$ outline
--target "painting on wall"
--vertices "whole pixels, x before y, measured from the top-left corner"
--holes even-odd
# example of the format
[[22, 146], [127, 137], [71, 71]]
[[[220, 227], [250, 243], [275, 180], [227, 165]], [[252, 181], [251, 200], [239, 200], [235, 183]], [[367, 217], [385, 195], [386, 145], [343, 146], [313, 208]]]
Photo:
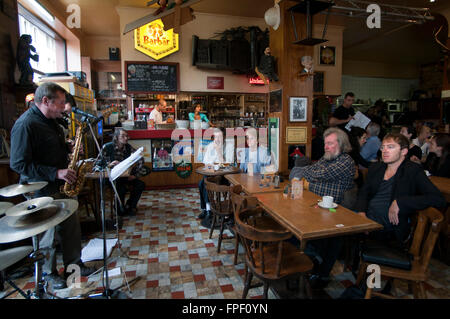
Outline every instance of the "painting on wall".
[[320, 46], [320, 51], [319, 57], [320, 65], [330, 65], [334, 66], [336, 62], [336, 48], [333, 46]]
[[282, 112], [282, 89], [278, 89], [280, 90], [271, 91], [269, 97], [269, 112], [273, 113], [276, 112]]

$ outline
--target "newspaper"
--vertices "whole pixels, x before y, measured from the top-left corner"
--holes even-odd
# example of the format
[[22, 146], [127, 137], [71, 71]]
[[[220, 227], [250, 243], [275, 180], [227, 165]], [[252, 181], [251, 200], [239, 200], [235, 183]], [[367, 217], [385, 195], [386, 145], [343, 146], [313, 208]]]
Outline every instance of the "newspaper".
[[359, 128], [366, 129], [367, 125], [372, 121], [369, 118], [359, 111], [357, 111], [352, 120], [349, 121], [345, 127], [348, 131], [350, 131], [352, 126], [361, 127]]
[[117, 179], [119, 177], [130, 167], [143, 157], [143, 153], [144, 147], [140, 147], [136, 152], [132, 153], [128, 158], [122, 161], [114, 167], [111, 171], [110, 176], [110, 180], [113, 181]]

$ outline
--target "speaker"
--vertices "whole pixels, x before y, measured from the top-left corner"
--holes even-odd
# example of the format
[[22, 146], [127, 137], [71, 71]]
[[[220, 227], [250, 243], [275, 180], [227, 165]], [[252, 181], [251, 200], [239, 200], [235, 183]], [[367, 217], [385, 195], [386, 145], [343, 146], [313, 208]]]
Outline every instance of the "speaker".
[[120, 60], [119, 48], [109, 48], [109, 58], [111, 61], [115, 61]]

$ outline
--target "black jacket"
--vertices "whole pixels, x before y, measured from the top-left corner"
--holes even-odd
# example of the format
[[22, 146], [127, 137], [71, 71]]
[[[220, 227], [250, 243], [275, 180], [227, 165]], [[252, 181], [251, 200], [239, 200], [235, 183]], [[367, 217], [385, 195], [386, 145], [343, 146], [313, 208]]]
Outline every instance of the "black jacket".
[[43, 196], [50, 195], [59, 191], [59, 186], [65, 182], [61, 180], [57, 180], [56, 175], [58, 169], [64, 169], [68, 167], [68, 158], [69, 150], [65, 140], [64, 133], [59, 124], [54, 119], [47, 119], [37, 107], [34, 105], [29, 109], [15, 122], [11, 132], [11, 152], [10, 165], [13, 170], [20, 174], [20, 182], [27, 181], [33, 182], [42, 181], [47, 181], [48, 185], [40, 191], [36, 192], [36, 196]]
[[[399, 233], [402, 239], [409, 233], [408, 224], [408, 216], [413, 213], [431, 206], [438, 208], [446, 206], [446, 201], [440, 192], [429, 179], [425, 174], [421, 166], [408, 160], [404, 160], [393, 177], [395, 177], [391, 199], [391, 203], [396, 200], [399, 207], [399, 223], [398, 227], [394, 227]], [[385, 163], [375, 163], [369, 167], [367, 178], [365, 183], [359, 192], [355, 210], [359, 212], [367, 212], [369, 201], [374, 197], [378, 190], [379, 186], [383, 179], [387, 166]]]

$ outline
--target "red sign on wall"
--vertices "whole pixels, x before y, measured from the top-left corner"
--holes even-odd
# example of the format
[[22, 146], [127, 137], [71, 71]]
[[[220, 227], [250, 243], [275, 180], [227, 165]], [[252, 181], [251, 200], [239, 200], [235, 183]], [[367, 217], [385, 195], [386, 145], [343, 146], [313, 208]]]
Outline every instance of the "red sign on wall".
[[208, 75], [207, 80], [207, 89], [224, 89], [224, 77], [209, 77]]

